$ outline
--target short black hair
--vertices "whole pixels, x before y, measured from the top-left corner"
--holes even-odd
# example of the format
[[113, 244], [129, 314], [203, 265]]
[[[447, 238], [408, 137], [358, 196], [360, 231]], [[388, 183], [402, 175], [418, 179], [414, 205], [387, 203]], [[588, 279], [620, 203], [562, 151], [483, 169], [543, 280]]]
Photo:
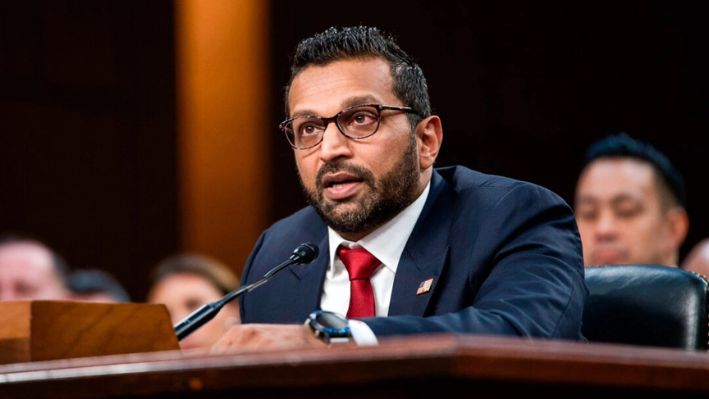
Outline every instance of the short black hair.
[[684, 178], [671, 162], [667, 156], [649, 143], [634, 138], [623, 132], [616, 135], [612, 135], [595, 142], [589, 148], [586, 154], [584, 168], [594, 161], [600, 158], [633, 158], [650, 164], [655, 171], [659, 181], [670, 195], [673, 205], [686, 206], [686, 192]]
[[293, 80], [302, 70], [311, 65], [323, 65], [340, 60], [360, 58], [381, 57], [389, 63], [391, 74], [394, 82], [393, 89], [396, 96], [402, 101], [403, 105], [413, 108], [417, 114], [408, 114], [409, 120], [413, 128], [423, 118], [432, 115], [427, 83], [422, 70], [406, 52], [400, 48], [392, 36], [375, 27], [359, 26], [338, 28], [332, 27], [301, 41], [298, 45], [292, 60], [290, 79], [285, 89], [285, 99], [286, 113], [288, 113], [288, 94]]
[[103, 270], [93, 269], [81, 269], [71, 273], [68, 280], [68, 287], [73, 293], [81, 295], [86, 295], [102, 293], [106, 294], [118, 302], [129, 302], [130, 298], [127, 292], [117, 280], [111, 275]]

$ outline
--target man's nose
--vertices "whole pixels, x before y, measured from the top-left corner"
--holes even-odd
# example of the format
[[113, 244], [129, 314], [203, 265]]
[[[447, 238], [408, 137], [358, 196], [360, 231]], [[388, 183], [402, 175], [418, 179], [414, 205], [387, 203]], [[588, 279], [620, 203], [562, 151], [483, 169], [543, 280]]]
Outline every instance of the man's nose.
[[615, 238], [617, 234], [617, 222], [614, 216], [609, 212], [602, 212], [596, 224], [595, 229], [595, 233], [598, 239], [606, 239]]
[[330, 162], [342, 157], [346, 157], [347, 158], [352, 156], [350, 145], [350, 140], [342, 134], [334, 121], [326, 126], [320, 148], [320, 158], [325, 162]]

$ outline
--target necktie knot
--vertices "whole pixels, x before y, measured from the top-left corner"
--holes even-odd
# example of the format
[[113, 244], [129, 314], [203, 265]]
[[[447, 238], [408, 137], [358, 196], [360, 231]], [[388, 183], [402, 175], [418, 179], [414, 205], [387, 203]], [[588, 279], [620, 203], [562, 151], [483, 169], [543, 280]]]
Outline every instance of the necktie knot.
[[380, 261], [365, 249], [361, 247], [353, 248], [348, 248], [340, 246], [338, 249], [338, 254], [348, 272], [350, 280], [369, 280], [376, 269], [381, 263]]
[[373, 289], [370, 278], [381, 262], [365, 249], [360, 247], [356, 248], [348, 248], [340, 246], [337, 251], [340, 259], [343, 263], [348, 271], [350, 282], [350, 302], [347, 314], [347, 318], [359, 318], [375, 316], [375, 303]]

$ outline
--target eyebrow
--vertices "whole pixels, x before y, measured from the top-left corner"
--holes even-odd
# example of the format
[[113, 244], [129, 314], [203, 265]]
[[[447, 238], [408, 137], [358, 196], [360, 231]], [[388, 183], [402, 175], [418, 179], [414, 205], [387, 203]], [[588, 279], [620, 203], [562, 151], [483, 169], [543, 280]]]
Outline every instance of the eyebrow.
[[644, 202], [643, 199], [638, 197], [626, 194], [622, 194], [612, 198], [611, 202], [613, 205], [617, 205], [621, 203], [629, 201], [632, 202], [641, 204]]
[[[642, 198], [625, 193], [621, 193], [611, 198], [609, 202], [613, 205], [617, 205], [618, 204], [626, 201], [630, 201], [640, 203], [644, 203]], [[587, 195], [579, 196], [577, 200], [575, 201], [575, 205], [598, 204], [596, 203], [602, 202], [599, 198]]]
[[[365, 95], [361, 96], [357, 96], [348, 98], [344, 100], [341, 104], [341, 110], [359, 105], [380, 103], [381, 101], [372, 95]], [[320, 116], [316, 111], [305, 109], [306, 110], [301, 110], [292, 114], [291, 118], [302, 116]]]
[[366, 104], [379, 103], [380, 101], [371, 95], [366, 95], [364, 96], [359, 96], [350, 98], [344, 101], [342, 104], [343, 109], [346, 108]]

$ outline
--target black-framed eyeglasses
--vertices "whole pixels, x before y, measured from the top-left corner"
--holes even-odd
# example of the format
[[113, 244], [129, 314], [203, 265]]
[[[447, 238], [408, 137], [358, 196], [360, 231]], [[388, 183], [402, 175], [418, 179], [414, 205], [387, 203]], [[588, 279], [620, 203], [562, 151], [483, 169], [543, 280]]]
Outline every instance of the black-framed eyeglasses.
[[413, 108], [378, 104], [364, 104], [346, 108], [331, 117], [323, 117], [311, 115], [300, 115], [287, 119], [279, 124], [279, 128], [284, 132], [292, 148], [302, 150], [314, 147], [322, 142], [324, 133], [329, 123], [334, 122], [339, 130], [344, 136], [354, 140], [359, 140], [375, 135], [381, 123], [381, 111], [390, 110], [418, 114]]

